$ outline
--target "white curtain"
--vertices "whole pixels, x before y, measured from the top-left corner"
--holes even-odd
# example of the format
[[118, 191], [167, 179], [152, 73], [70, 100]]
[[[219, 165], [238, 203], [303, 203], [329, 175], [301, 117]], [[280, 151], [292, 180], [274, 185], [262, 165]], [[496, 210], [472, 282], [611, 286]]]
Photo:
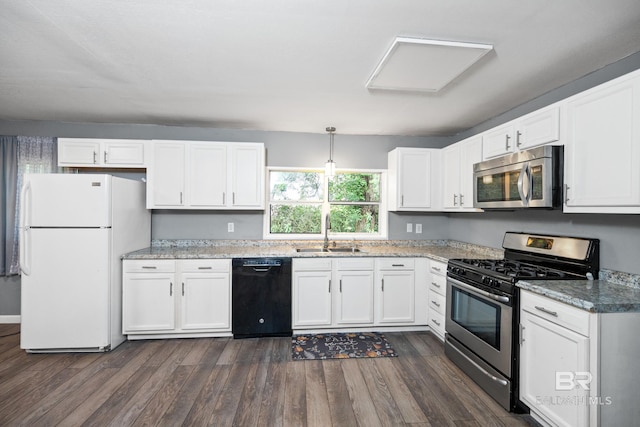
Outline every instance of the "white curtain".
[[[9, 275], [18, 274], [20, 270], [19, 261], [19, 233], [20, 191], [26, 173], [49, 173], [57, 171], [57, 142], [56, 138], [46, 137], [31, 137], [17, 136], [17, 143], [18, 150], [17, 157], [17, 169], [16, 184], [13, 190], [15, 195], [15, 206], [6, 206], [7, 212], [7, 225], [13, 228], [13, 232], [12, 241], [7, 241], [7, 246], [11, 245], [10, 260], [4, 274]], [[13, 215], [8, 215], [11, 210]]]

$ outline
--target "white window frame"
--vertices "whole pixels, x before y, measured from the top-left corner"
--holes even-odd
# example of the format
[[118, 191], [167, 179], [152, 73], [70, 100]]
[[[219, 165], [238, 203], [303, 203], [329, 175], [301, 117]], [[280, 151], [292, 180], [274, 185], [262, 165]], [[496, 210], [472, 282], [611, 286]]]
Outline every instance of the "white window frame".
[[[331, 205], [340, 203], [330, 203], [328, 200], [328, 180], [324, 175], [324, 170], [318, 168], [290, 167], [275, 167], [271, 166], [266, 168], [266, 177], [265, 181], [266, 189], [265, 193], [267, 198], [266, 205], [263, 216], [263, 238], [266, 240], [324, 240], [325, 219], [330, 210]], [[270, 233], [270, 216], [271, 212], [270, 179], [272, 171], [293, 172], [316, 172], [324, 176], [323, 184], [324, 186], [323, 195], [321, 221], [321, 228], [322, 232], [318, 234], [290, 234]], [[333, 233], [330, 229], [327, 234], [330, 240], [387, 240], [388, 234], [387, 186], [387, 169], [337, 169], [335, 174], [342, 173], [380, 173], [380, 199], [378, 217], [379, 222], [378, 227], [378, 233]], [[364, 204], [359, 201], [352, 204]]]

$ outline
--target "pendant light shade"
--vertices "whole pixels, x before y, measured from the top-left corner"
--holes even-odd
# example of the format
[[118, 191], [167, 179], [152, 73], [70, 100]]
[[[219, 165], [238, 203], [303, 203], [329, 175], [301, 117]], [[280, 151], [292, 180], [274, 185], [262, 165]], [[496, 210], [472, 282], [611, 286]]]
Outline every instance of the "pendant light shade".
[[327, 127], [326, 130], [329, 134], [330, 138], [330, 144], [329, 159], [325, 165], [325, 177], [331, 178], [335, 176], [335, 172], [336, 168], [335, 162], [333, 160], [334, 134], [336, 130], [335, 127]]

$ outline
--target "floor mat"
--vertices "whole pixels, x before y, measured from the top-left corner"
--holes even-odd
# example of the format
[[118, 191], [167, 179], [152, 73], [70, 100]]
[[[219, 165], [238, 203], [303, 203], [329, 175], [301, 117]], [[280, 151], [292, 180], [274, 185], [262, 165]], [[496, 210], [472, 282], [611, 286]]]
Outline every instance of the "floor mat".
[[292, 360], [315, 360], [358, 358], [396, 357], [397, 353], [391, 346], [383, 334], [372, 332], [365, 332], [361, 333], [337, 333], [302, 335], [295, 335], [292, 339]]

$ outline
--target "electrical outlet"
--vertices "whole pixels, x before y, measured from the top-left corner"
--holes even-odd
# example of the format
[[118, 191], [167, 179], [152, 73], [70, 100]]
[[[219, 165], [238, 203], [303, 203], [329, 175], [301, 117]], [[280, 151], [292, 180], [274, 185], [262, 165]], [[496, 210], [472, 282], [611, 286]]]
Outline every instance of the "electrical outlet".
[[230, 233], [234, 232], [234, 223], [230, 222], [229, 224], [228, 222], [228, 226], [227, 231]]
[[413, 230], [413, 228], [412, 223], [407, 223], [406, 227], [406, 231], [407, 233], [411, 233]]
[[422, 232], [422, 224], [416, 224], [415, 227], [415, 231], [417, 234], [421, 234]]

